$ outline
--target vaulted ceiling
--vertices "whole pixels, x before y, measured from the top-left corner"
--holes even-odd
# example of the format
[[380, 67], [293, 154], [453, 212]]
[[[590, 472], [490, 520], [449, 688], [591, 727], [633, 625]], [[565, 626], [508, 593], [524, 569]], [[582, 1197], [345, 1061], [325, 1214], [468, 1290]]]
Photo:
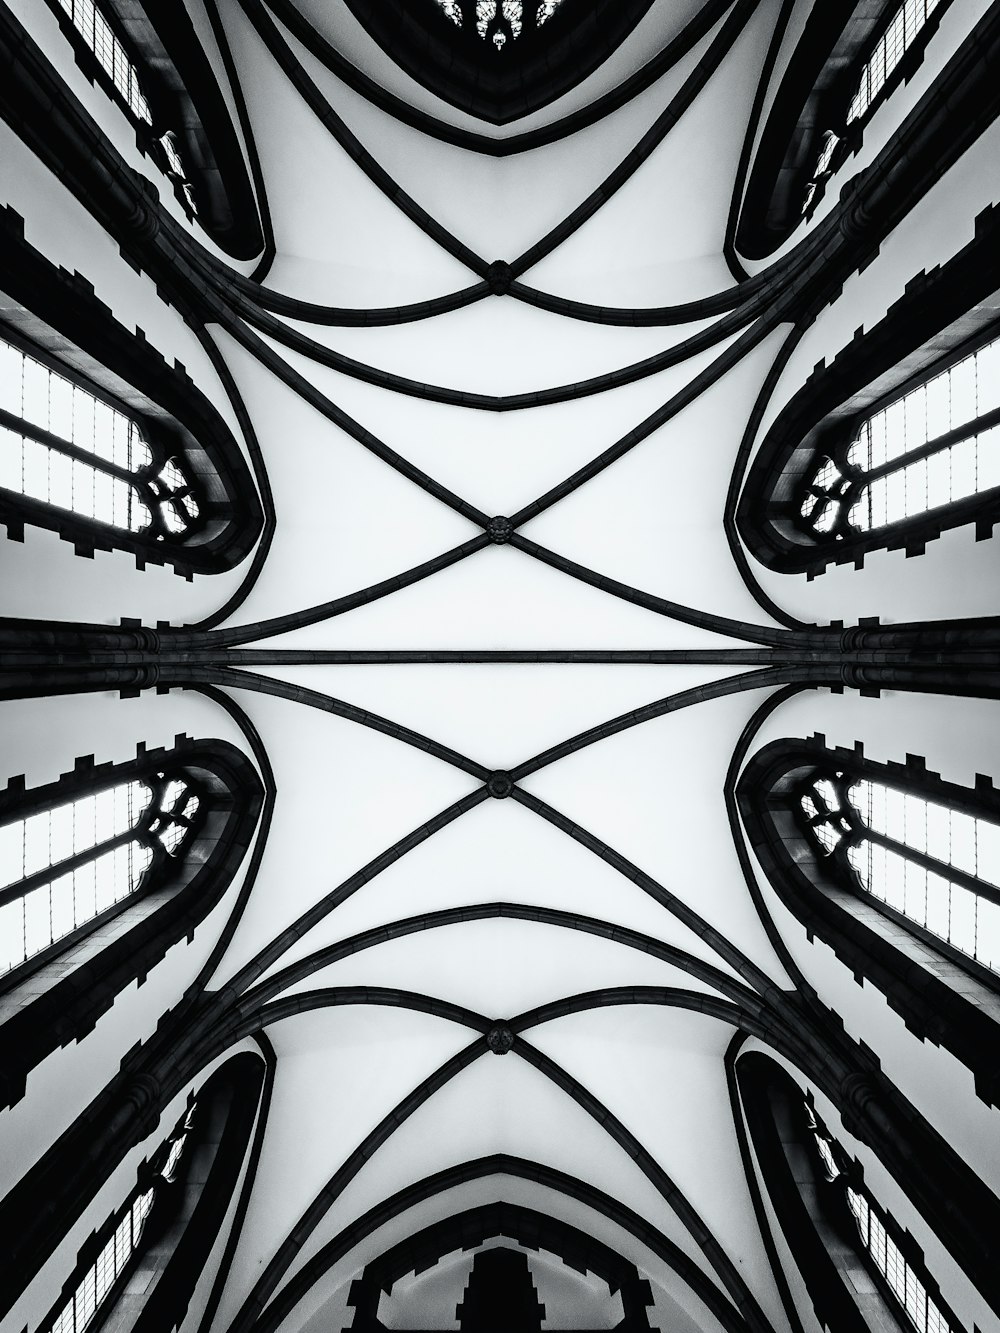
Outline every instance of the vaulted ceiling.
[[[191, 989], [233, 1050], [266, 1045], [274, 1076], [242, 1194], [191, 1310], [216, 1330], [349, 1328], [366, 1267], [427, 1228], [496, 1204], [477, 1240], [446, 1230], [427, 1271], [406, 1260], [377, 1314], [390, 1328], [453, 1328], [476, 1255], [502, 1246], [525, 1254], [550, 1327], [612, 1327], [624, 1317], [605, 1251], [649, 1282], [648, 1324], [662, 1330], [790, 1330], [815, 1320], [800, 1278], [773, 1241], [742, 1124], [731, 1064], [739, 1048], [777, 1051], [791, 1070], [808, 993], [997, 1190], [996, 1110], [976, 1098], [971, 1073], [943, 1048], [926, 1042], [782, 907], [747, 848], [731, 789], [747, 754], [774, 737], [816, 734], [885, 762], [917, 752], [957, 783], [995, 770], [1000, 721], [983, 699], [855, 688], [840, 648], [839, 623], [933, 621], [995, 612], [995, 551], [966, 527], [946, 533], [917, 560], [888, 549], [815, 578], [767, 570], [745, 551], [732, 517], [745, 472], [768, 426], [816, 370], [885, 318], [915, 279], [962, 252], [997, 195], [998, 131], [989, 123], [958, 158], [855, 236], [840, 220], [852, 189], [870, 188], [899, 128], [933, 102], [935, 82], [994, 4], [965, 0], [947, 9], [924, 59], [879, 111], [814, 214], [764, 261], [739, 257], [733, 241], [753, 153], [812, 7], [803, 0], [652, 0], [611, 24], [597, 0], [565, 0], [549, 21], [562, 47], [519, 84], [517, 40], [484, 53], [510, 69], [510, 106], [450, 72], [437, 0], [332, 5], [324, 0], [183, 0], [250, 163], [266, 249], [235, 260], [183, 211], [108, 95], [75, 63], [54, 11], [37, 0], [10, 0], [9, 10], [124, 167], [155, 186], [162, 220], [155, 242], [116, 232], [99, 177], [60, 177], [15, 124], [2, 126], [5, 200], [35, 251], [88, 284], [117, 321], [183, 367], [239, 439], [268, 518], [254, 551], [232, 571], [190, 579], [110, 550], [82, 560], [56, 533], [34, 528], [3, 544], [5, 617], [148, 630], [138, 698], [107, 687], [0, 703], [5, 773], [48, 783], [84, 754], [119, 763], [180, 733], [230, 740], [253, 758], [267, 790], [266, 810], [245, 863], [218, 906], [80, 1039], [47, 1057], [4, 1117], [7, 1187], [50, 1147]], [[204, 1061], [69, 1229], [11, 1313], [11, 1328], [37, 1327], [88, 1234], [129, 1190], [138, 1160], [175, 1120], [189, 1088], [226, 1055], [206, 1038]], [[914, 1226], [968, 1329], [996, 1327], [986, 1302], [868, 1147], [842, 1132], [903, 1223]], [[433, 33], [437, 64], [414, 78], [419, 32], [394, 52], [401, 11]], [[571, 79], [574, 23], [588, 26], [592, 70]], [[515, 1214], [548, 1218], [544, 1240], [510, 1237]]]

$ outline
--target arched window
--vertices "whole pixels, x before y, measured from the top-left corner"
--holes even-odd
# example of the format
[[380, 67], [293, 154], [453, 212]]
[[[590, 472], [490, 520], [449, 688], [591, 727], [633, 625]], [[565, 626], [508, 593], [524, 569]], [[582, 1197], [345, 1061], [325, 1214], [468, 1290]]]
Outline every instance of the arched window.
[[947, 0], [903, 0], [898, 5], [888, 7], [888, 20], [867, 56], [860, 61], [860, 68], [853, 64], [850, 80], [843, 85], [836, 130], [828, 128], [822, 132], [817, 159], [803, 199], [802, 210], [807, 216], [820, 200], [827, 182], [845, 158], [853, 133], [862, 126], [895, 85], [894, 75], [907, 52], [913, 48], [922, 36], [930, 36], [930, 30], [924, 31], [926, 23], [933, 13], [945, 4]]
[[842, 769], [834, 762], [819, 767], [807, 778], [797, 797], [798, 808], [808, 835], [818, 855], [827, 858], [840, 881], [937, 937], [1000, 977], [1000, 821], [1000, 811], [992, 819], [947, 804], [947, 794], [938, 802], [874, 773], [868, 776]]
[[826, 1208], [834, 1217], [843, 1216], [843, 1205], [854, 1223], [847, 1226], [846, 1235], [879, 1291], [897, 1315], [902, 1317], [920, 1333], [954, 1333], [957, 1327], [952, 1316], [946, 1315], [925, 1284], [923, 1266], [910, 1261], [906, 1256], [901, 1229], [867, 1189], [839, 1143], [833, 1138], [816, 1112], [812, 1100], [807, 1095], [801, 1108], [817, 1167], [826, 1187]]
[[[127, 42], [113, 12], [109, 13], [93, 0], [54, 0], [62, 10], [106, 77], [106, 85], [134, 121], [153, 129], [154, 119], [147, 93], [143, 88], [143, 78], [129, 52]], [[178, 134], [175, 129], [164, 128], [154, 137], [150, 134], [150, 144], [159, 165], [173, 182], [176, 195], [190, 216], [197, 216], [198, 209], [194, 191], [183, 161]]]
[[800, 522], [812, 535], [839, 540], [903, 522], [944, 506], [955, 507], [991, 491], [1000, 506], [1000, 338], [994, 338], [865, 416], [831, 456], [820, 455], [812, 472], [804, 480], [798, 504]]
[[147, 973], [174, 943], [193, 932], [225, 892], [243, 861], [261, 807], [262, 787], [252, 762], [231, 744], [217, 740], [192, 741], [181, 735], [170, 751], [140, 749], [136, 759], [123, 764], [95, 766], [88, 758], [55, 783], [27, 791], [15, 779], [0, 796], [0, 970], [0, 1096], [12, 1101], [22, 1094], [25, 1075], [50, 1050], [89, 1030], [125, 986]]
[[169, 179], [180, 206], [230, 255], [243, 261], [259, 256], [267, 244], [243, 144], [238, 135], [229, 103], [200, 36], [183, 5], [136, 5], [133, 0], [46, 0], [83, 71], [115, 101], [134, 129], [137, 145]]
[[228, 571], [244, 560], [260, 536], [265, 516], [244, 450], [219, 411], [179, 363], [169, 364], [143, 335], [124, 329], [84, 282], [51, 263], [20, 236], [10, 233], [5, 240], [7, 262], [6, 298], [0, 330], [0, 519], [12, 539], [21, 541], [25, 524], [54, 530], [84, 557], [98, 549], [131, 551], [140, 569], [147, 563], [168, 564], [184, 577]]
[[475, 30], [480, 39], [491, 42], [496, 51], [501, 52], [508, 42], [518, 39], [526, 23], [530, 26], [542, 27], [565, 0], [504, 0], [474, 0], [463, 5], [460, 0], [435, 0], [440, 9], [457, 27], [467, 24]]
[[858, 1333], [892, 1323], [917, 1333], [960, 1333], [961, 1327], [927, 1270], [915, 1240], [900, 1227], [864, 1183], [859, 1165], [851, 1160], [817, 1115], [812, 1098], [773, 1060], [761, 1054], [749, 1054], [737, 1061], [737, 1077], [758, 1164], [779, 1222], [821, 1322], [834, 1333]]
[[839, 168], [860, 145], [867, 123], [886, 99], [916, 67], [952, 0], [884, 0], [880, 3], [811, 5], [761, 128], [733, 237], [736, 251], [748, 259], [765, 259], [792, 236], [804, 216], [810, 217]]
[[983, 233], [938, 269], [913, 282], [877, 325], [858, 335], [828, 362], [822, 362], [775, 416], [753, 456], [733, 516], [746, 548], [767, 567], [785, 573], [821, 574], [829, 565], [853, 563], [860, 568], [868, 551], [904, 548], [908, 555], [918, 555], [947, 529], [974, 524], [977, 539], [989, 538], [1000, 515], [1000, 328], [991, 292], [995, 283], [988, 257], [995, 240]]
[[181, 455], [168, 456], [161, 442], [146, 437], [137, 421], [83, 381], [79, 375], [70, 376], [8, 337], [0, 336], [0, 487], [13, 493], [157, 542], [189, 536], [205, 524], [206, 501]]
[[137, 1184], [122, 1206], [90, 1236], [79, 1253], [77, 1265], [41, 1327], [41, 1333], [93, 1333], [113, 1315], [116, 1325], [132, 1328], [133, 1333], [168, 1333], [179, 1326], [205, 1265], [216, 1243], [236, 1190], [258, 1113], [266, 1072], [263, 1058], [248, 1052], [229, 1057], [188, 1099], [185, 1109], [172, 1130], [137, 1171]]
[[171, 1187], [176, 1187], [181, 1179], [197, 1109], [194, 1100], [152, 1160], [150, 1178], [146, 1184], [138, 1186], [131, 1197], [102, 1230], [104, 1240], [96, 1257], [78, 1277], [73, 1293], [47, 1328], [53, 1333], [80, 1333], [101, 1321], [116, 1302], [145, 1247], [151, 1228], [149, 1224], [154, 1209], [162, 1209]]
[[197, 828], [202, 799], [190, 774], [166, 765], [131, 780], [122, 781], [0, 825], [0, 974], [16, 968], [75, 932], [79, 932], [134, 895], [169, 875], [172, 860], [182, 857]]
[[865, 758], [859, 750], [828, 749], [821, 736], [808, 740], [781, 739], [765, 746], [746, 764], [735, 794], [755, 855], [782, 903], [810, 934], [823, 939], [852, 971], [877, 986], [914, 1031], [946, 1046], [972, 1069], [983, 1097], [1000, 1096], [995, 1077], [996, 1024], [1000, 1022], [1000, 796], [984, 776], [973, 789], [944, 781], [914, 755], [904, 763], [879, 764]]

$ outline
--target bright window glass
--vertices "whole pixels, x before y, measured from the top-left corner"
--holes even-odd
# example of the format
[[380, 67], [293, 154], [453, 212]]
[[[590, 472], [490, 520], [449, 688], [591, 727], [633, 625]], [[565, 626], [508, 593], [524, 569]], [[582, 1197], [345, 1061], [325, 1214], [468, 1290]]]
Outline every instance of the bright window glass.
[[83, 38], [134, 114], [147, 123], [152, 123], [148, 104], [140, 88], [138, 74], [115, 33], [93, 0], [59, 0], [62, 8]]
[[915, 39], [928, 18], [943, 0], [906, 0], [895, 12], [886, 30], [861, 70], [854, 94], [849, 105], [847, 123], [863, 118]]
[[844, 789], [843, 775], [818, 779], [799, 800], [821, 854], [830, 855], [841, 849], [863, 890], [992, 970], [1000, 974], [1000, 905], [974, 887], [956, 880], [955, 870], [992, 887], [1000, 887], [1000, 824], [869, 779], [856, 780]]
[[137, 781], [110, 787], [0, 826], [0, 890], [10, 891], [0, 903], [0, 974], [10, 971], [137, 891], [152, 863], [157, 844], [170, 856], [178, 856], [188, 838], [200, 800], [183, 780], [167, 782], [155, 802], [152, 785]]

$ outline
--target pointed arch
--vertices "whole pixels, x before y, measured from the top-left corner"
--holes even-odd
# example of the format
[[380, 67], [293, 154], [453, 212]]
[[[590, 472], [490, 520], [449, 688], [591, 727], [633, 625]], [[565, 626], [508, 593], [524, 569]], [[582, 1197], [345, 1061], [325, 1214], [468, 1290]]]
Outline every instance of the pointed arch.
[[89, 1030], [127, 984], [144, 975], [179, 939], [191, 934], [219, 900], [244, 860], [262, 804], [263, 789], [253, 764], [238, 748], [221, 740], [192, 741], [180, 735], [171, 751], [139, 749], [136, 759], [123, 764], [94, 765], [91, 757], [54, 783], [26, 791], [22, 782], [12, 782], [0, 796], [0, 835], [10, 880], [0, 892], [5, 935], [20, 924], [24, 949], [0, 983], [5, 1018], [0, 1028], [3, 1077], [0, 1092], [8, 1105], [22, 1096], [26, 1075], [50, 1051]]

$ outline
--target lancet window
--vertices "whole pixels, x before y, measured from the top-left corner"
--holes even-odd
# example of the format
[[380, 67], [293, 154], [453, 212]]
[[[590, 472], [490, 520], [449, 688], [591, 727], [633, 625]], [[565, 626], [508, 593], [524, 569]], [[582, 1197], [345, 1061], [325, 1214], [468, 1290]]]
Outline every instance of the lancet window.
[[0, 487], [21, 496], [121, 530], [158, 541], [182, 538], [201, 526], [203, 500], [183, 461], [145, 436], [137, 421], [88, 387], [8, 339], [0, 336]]
[[854, 1227], [853, 1246], [868, 1269], [873, 1270], [880, 1292], [905, 1322], [919, 1333], [953, 1333], [954, 1326], [928, 1291], [921, 1274], [908, 1260], [896, 1240], [900, 1230], [861, 1182], [853, 1178], [843, 1149], [832, 1137], [809, 1103], [804, 1102], [804, 1112], [816, 1162], [828, 1186], [846, 1205]]
[[[135, 119], [154, 130], [155, 117], [143, 88], [140, 74], [115, 27], [95, 0], [55, 0], [95, 58], [123, 104]], [[192, 216], [198, 213], [197, 203], [174, 132], [156, 127], [153, 140], [159, 165], [174, 181], [179, 197]]]
[[81, 1275], [72, 1294], [49, 1326], [50, 1333], [82, 1333], [113, 1305], [143, 1249], [151, 1214], [170, 1186], [177, 1184], [188, 1148], [196, 1113], [196, 1106], [193, 1101], [152, 1161], [152, 1177], [145, 1186], [140, 1185], [104, 1232], [104, 1239], [96, 1258]]
[[0, 976], [18, 967], [88, 925], [169, 874], [171, 862], [182, 856], [197, 828], [203, 799], [190, 775], [172, 773], [167, 764], [139, 778], [102, 787], [0, 825]]
[[818, 856], [831, 859], [842, 881], [889, 908], [1000, 976], [1000, 823], [868, 776], [848, 773], [832, 765], [811, 775], [798, 794], [798, 811]]
[[814, 535], [839, 539], [881, 528], [995, 490], [1000, 494], [1000, 338], [993, 339], [932, 377], [915, 386], [863, 420], [846, 446], [818, 460], [804, 487], [798, 508], [802, 523]]
[[850, 86], [850, 93], [841, 133], [828, 129], [823, 134], [815, 167], [806, 189], [802, 209], [807, 214], [818, 200], [826, 181], [844, 156], [839, 151], [852, 127], [862, 123], [879, 101], [889, 81], [905, 55], [914, 45], [931, 15], [944, 4], [946, 0], [904, 0], [893, 12], [887, 25]]

